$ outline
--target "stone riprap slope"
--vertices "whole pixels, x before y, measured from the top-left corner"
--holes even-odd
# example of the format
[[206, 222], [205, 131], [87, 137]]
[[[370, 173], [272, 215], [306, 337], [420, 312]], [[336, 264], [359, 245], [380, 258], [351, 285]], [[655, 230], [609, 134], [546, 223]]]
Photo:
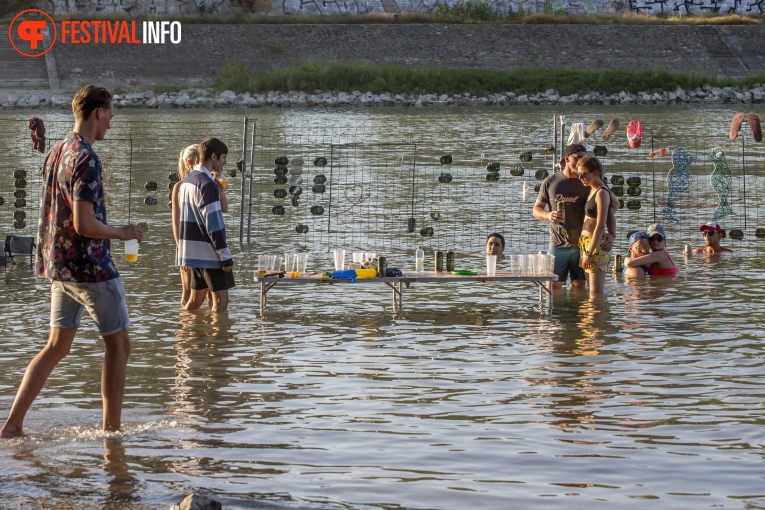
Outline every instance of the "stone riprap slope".
[[[537, 94], [517, 95], [511, 92], [481, 96], [466, 94], [444, 95], [430, 94], [375, 94], [360, 91], [346, 92], [272, 92], [260, 94], [236, 93], [229, 91], [216, 93], [208, 89], [185, 89], [178, 92], [155, 94], [152, 90], [115, 95], [115, 105], [120, 108], [192, 108], [320, 107], [449, 106], [561, 105], [582, 104], [629, 105], [638, 104], [670, 104], [693, 103], [720, 104], [727, 103], [748, 104], [765, 102], [765, 84], [750, 88], [730, 87], [720, 88], [708, 86], [687, 91], [681, 88], [660, 93], [636, 93], [603, 94], [595, 92], [581, 95], [577, 94], [562, 96], [552, 89]], [[71, 94], [58, 91], [0, 91], [0, 106], [4, 109], [55, 108], [70, 109]]]

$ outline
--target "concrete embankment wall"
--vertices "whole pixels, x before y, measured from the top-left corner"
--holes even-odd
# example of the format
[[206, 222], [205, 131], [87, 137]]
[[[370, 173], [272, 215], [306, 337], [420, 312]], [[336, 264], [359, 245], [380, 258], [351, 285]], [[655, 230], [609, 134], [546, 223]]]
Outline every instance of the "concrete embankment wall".
[[626, 26], [604, 25], [444, 25], [440, 24], [340, 25], [222, 25], [185, 24], [182, 28], [182, 43], [175, 45], [71, 45], [57, 44], [53, 50], [61, 86], [68, 90], [89, 82], [98, 82], [110, 87], [138, 88], [164, 84], [202, 85], [211, 83], [224, 62], [243, 62], [255, 68], [285, 67], [312, 60], [359, 60], [377, 63], [392, 63], [415, 69], [430, 65], [457, 68], [518, 69], [532, 68], [611, 69], [651, 69], [655, 67], [682, 72], [701, 70], [736, 77], [765, 71], [765, 26]]

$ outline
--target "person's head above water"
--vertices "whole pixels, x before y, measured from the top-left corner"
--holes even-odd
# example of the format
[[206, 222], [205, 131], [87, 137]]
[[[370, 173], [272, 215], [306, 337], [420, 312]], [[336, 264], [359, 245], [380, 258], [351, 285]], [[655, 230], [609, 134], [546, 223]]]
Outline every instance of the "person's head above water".
[[499, 256], [502, 255], [505, 247], [505, 239], [501, 234], [497, 233], [492, 233], [487, 236], [486, 247], [486, 255], [495, 255]]
[[637, 231], [632, 234], [629, 239], [629, 249], [631, 253], [649, 253], [649, 237], [646, 233], [641, 231]]

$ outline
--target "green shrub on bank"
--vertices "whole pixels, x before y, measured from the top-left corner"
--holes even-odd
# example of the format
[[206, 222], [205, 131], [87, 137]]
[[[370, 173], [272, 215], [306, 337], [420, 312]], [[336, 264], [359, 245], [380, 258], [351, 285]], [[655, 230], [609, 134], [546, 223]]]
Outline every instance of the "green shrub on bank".
[[[336, 90], [349, 92], [356, 90], [378, 94], [382, 92], [399, 93], [424, 93], [453, 94], [458, 93], [485, 94], [503, 92], [522, 94], [534, 93], [553, 88], [561, 95], [584, 94], [593, 91], [607, 93], [672, 90], [678, 87], [688, 90], [707, 84], [720, 87], [734, 85], [733, 81], [701, 72], [689, 74], [674, 73], [661, 70], [639, 71], [620, 70], [610, 71], [546, 70], [540, 69], [505, 71], [467, 69], [427, 68], [409, 69], [394, 65], [379, 65], [362, 62], [311, 62], [289, 68], [268, 70], [251, 69], [245, 64], [227, 64], [218, 75], [215, 85], [215, 89], [254, 93], [272, 91], [301, 91], [312, 92], [317, 89], [327, 91]], [[765, 73], [737, 82], [748, 86], [765, 82]]]

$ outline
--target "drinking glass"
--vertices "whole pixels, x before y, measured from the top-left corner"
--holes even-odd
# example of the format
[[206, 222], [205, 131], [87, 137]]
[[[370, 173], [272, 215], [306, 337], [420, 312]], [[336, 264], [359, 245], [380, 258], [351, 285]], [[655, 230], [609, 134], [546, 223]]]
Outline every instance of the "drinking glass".
[[279, 256], [274, 255], [270, 255], [269, 264], [269, 273], [278, 273], [280, 269], [281, 263], [281, 257]]
[[511, 272], [516, 272], [516, 273], [520, 271], [520, 264], [519, 255], [511, 255], [507, 258], [509, 258], [509, 268]]
[[138, 256], [138, 248], [139, 242], [135, 239], [131, 240], [127, 240], [124, 242], [125, 256], [125, 260], [128, 262], [137, 262]]
[[352, 261], [355, 263], [361, 264], [364, 260], [364, 252], [353, 252], [352, 255]]
[[295, 271], [296, 254], [292, 253], [285, 253], [284, 259], [285, 261], [285, 273], [289, 275]]
[[519, 271], [521, 275], [528, 275], [529, 273], [529, 264], [530, 262], [529, 255], [520, 255], [519, 258]]
[[545, 257], [547, 257], [546, 264], [546, 272], [549, 276], [554, 274], [555, 262], [555, 256], [549, 254]]
[[258, 255], [258, 275], [263, 276], [267, 274], [268, 270], [269, 256], [264, 254]]
[[496, 274], [496, 262], [497, 256], [495, 255], [486, 255], [486, 259], [487, 273], [488, 276], [495, 276]]
[[334, 249], [333, 251], [334, 259], [335, 271], [341, 271], [344, 269], [345, 261], [345, 249]]
[[297, 265], [296, 270], [300, 277], [306, 274], [308, 255], [307, 253], [301, 253], [296, 255], [297, 259], [295, 260]]
[[364, 259], [367, 260], [374, 260], [376, 257], [376, 253], [374, 252], [365, 252], [364, 255]]

